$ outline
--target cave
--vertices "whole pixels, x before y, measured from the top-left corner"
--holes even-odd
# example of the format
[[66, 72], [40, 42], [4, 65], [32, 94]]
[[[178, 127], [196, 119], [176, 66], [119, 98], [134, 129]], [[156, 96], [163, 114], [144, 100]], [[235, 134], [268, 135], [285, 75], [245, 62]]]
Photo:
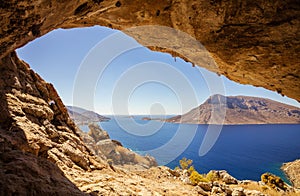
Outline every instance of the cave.
[[[76, 186], [76, 176], [88, 176], [90, 171], [104, 171], [111, 174], [110, 166], [94, 157], [79, 138], [76, 127], [67, 114], [66, 109], [53, 86], [45, 81], [38, 75], [31, 70], [29, 65], [19, 59], [14, 51], [31, 41], [55, 29], [66, 28], [85, 27], [99, 25], [121, 30], [151, 50], [169, 53], [175, 57], [179, 57], [198, 66], [206, 66], [205, 68], [242, 84], [249, 84], [275, 91], [282, 95], [300, 101], [300, 65], [299, 60], [300, 40], [300, 5], [298, 0], [278, 1], [269, 2], [261, 1], [191, 1], [174, 1], [170, 0], [158, 1], [131, 0], [108, 1], [91, 0], [69, 1], [14, 1], [0, 1], [0, 22], [1, 26], [0, 35], [0, 86], [1, 112], [0, 116], [1, 130], [0, 146], [1, 150], [1, 178], [8, 181], [0, 183], [4, 194], [14, 193], [45, 194], [64, 192], [79, 195], [83, 194]], [[183, 32], [190, 36], [203, 45], [217, 63], [218, 67], [204, 65], [197, 57], [202, 53], [180, 37], [171, 42], [167, 39], [170, 34], [178, 35], [178, 31]], [[164, 39], [157, 39], [154, 29], [165, 27], [175, 29], [166, 33]], [[47, 104], [53, 100], [57, 104], [52, 108]], [[164, 48], [154, 43], [163, 43]], [[83, 181], [79, 181], [80, 186], [84, 186]], [[102, 177], [100, 181], [110, 180]], [[81, 189], [88, 191], [88, 186]], [[185, 56], [194, 51], [190, 57]], [[36, 186], [43, 183], [42, 187]], [[71, 168], [77, 168], [73, 172]]]

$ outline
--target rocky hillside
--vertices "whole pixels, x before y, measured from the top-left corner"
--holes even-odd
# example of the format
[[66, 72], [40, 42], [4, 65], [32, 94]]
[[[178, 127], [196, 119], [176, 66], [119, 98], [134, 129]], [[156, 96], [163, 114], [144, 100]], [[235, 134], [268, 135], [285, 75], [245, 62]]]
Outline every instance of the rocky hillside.
[[1, 148], [0, 171], [1, 181], [0, 195], [8, 195], [15, 194], [20, 195], [28, 193], [32, 195], [66, 193], [77, 195], [81, 195], [81, 191], [74, 184], [74, 175], [80, 176], [82, 173], [89, 172], [96, 169], [103, 169], [107, 165], [103, 162], [99, 161], [97, 157], [93, 155], [80, 138], [76, 126], [69, 117], [66, 109], [56, 91], [52, 85], [47, 83], [31, 70], [27, 64], [17, 58], [16, 53], [12, 54], [0, 60], [0, 123], [0, 138]]
[[[225, 112], [224, 124], [281, 124], [296, 123], [300, 123], [300, 108], [299, 108], [281, 103], [268, 99], [260, 98], [256, 97], [238, 96], [230, 96], [226, 97], [221, 95], [213, 95], [207, 99], [204, 103], [188, 112], [185, 114], [173, 117], [166, 120], [167, 122], [180, 123], [205, 124], [209, 124], [212, 116], [212, 111], [215, 111], [216, 118], [219, 118], [218, 122], [222, 122], [222, 112]], [[219, 115], [218, 110], [222, 110]]]
[[73, 106], [66, 106], [68, 113], [70, 117], [77, 125], [84, 124], [88, 124], [93, 122], [97, 122], [106, 121], [110, 120], [110, 118], [100, 115], [97, 113], [92, 111], [86, 110], [82, 108]]
[[300, 159], [297, 160], [283, 164], [282, 168], [281, 169], [286, 173], [289, 178], [289, 179], [295, 187], [300, 189]]

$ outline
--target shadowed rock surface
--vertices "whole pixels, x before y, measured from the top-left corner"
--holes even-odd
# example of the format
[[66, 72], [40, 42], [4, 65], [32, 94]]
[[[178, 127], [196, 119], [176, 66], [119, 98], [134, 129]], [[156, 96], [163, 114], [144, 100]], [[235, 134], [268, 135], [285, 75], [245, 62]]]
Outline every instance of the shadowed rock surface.
[[[296, 124], [300, 123], [300, 108], [295, 107], [268, 99], [255, 97], [239, 96], [230, 96], [226, 97], [221, 95], [213, 95], [204, 102], [204, 103], [188, 112], [185, 114], [173, 117], [166, 120], [167, 122], [180, 123], [203, 124], [212, 124], [216, 122], [218, 123], [231, 124], [287, 124], [291, 123]], [[212, 120], [213, 113], [216, 120]]]
[[[11, 181], [2, 180], [1, 195], [6, 191], [12, 193], [25, 194], [29, 191], [33, 191], [32, 196], [41, 193], [56, 194], [61, 187], [62, 192], [68, 192], [71, 194], [80, 194], [79, 190], [70, 179], [70, 175], [95, 169], [101, 169], [105, 167], [105, 163], [97, 161], [98, 157], [93, 156], [79, 137], [74, 123], [69, 117], [66, 109], [54, 88], [51, 84], [47, 83], [31, 70], [27, 64], [19, 60], [14, 52], [5, 58], [1, 59], [0, 64], [1, 75], [0, 76], [0, 117], [1, 165], [1, 179], [15, 179], [15, 183], [10, 183]], [[17, 190], [15, 189], [22, 184], [24, 177], [24, 188]], [[38, 181], [43, 185], [37, 186]]]

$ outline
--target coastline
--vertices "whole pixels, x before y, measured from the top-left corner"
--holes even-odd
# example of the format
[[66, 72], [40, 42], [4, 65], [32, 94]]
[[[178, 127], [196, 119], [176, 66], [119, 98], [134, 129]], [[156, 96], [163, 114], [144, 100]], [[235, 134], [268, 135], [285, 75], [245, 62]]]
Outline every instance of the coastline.
[[285, 174], [294, 187], [299, 189], [300, 187], [300, 159], [296, 159], [296, 160], [290, 162], [284, 163], [282, 164], [281, 169]]

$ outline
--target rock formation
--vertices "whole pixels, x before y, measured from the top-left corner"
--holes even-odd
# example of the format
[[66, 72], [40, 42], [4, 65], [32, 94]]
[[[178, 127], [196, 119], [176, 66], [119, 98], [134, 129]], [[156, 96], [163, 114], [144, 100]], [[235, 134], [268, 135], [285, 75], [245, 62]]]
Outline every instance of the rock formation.
[[[146, 25], [158, 25], [167, 26], [185, 32], [203, 44], [217, 63], [219, 67], [210, 67], [197, 58], [198, 54], [193, 45], [186, 44], [180, 38], [169, 40], [170, 34], [162, 38], [162, 33], [151, 32], [147, 30], [138, 32], [124, 31], [140, 42], [153, 50], [168, 52], [192, 62], [193, 64], [200, 65], [226, 76], [230, 79], [240, 83], [264, 87], [295, 99], [300, 100], [300, 65], [299, 61], [300, 33], [300, 5], [298, 0], [253, 1], [249, 0], [242, 1], [196, 0], [185, 0], [177, 1], [173, 0], [151, 1], [138, 0], [133, 2], [129, 0], [110, 0], [50, 1], [46, 0], [38, 1], [1, 1], [0, 10], [0, 58], [7, 56], [17, 48], [36, 38], [41, 36], [54, 29], [61, 28], [68, 28], [100, 25], [122, 30], [132, 27]], [[193, 55], [187, 58], [185, 54]], [[160, 42], [160, 45], [154, 44]]]
[[111, 164], [116, 165], [122, 165], [133, 166], [138, 169], [139, 168], [144, 169], [149, 168], [153, 166], [158, 166], [154, 157], [148, 156], [142, 156], [122, 146], [120, 142], [115, 140], [111, 140], [107, 132], [103, 130], [96, 124], [89, 124], [89, 132], [86, 133], [82, 132], [80, 134], [83, 141], [89, 148], [94, 154], [100, 157], [104, 160], [111, 162]]
[[300, 159], [299, 159], [292, 162], [290, 162], [283, 164], [282, 169], [287, 175], [289, 179], [295, 187], [300, 189]]
[[[27, 64], [19, 60], [14, 52], [1, 60], [0, 65], [1, 74], [0, 77], [0, 121], [1, 129], [0, 133], [1, 149], [1, 179], [8, 179], [2, 182], [1, 191], [13, 194], [23, 194], [30, 190], [35, 194], [44, 193], [51, 194], [60, 192], [61, 187], [63, 192], [70, 192], [78, 195], [81, 192], [65, 177], [77, 171], [90, 171], [94, 169], [101, 169], [105, 167], [105, 164], [97, 161], [97, 157], [92, 156], [88, 149], [79, 137], [75, 125], [68, 115], [66, 109], [54, 88], [51, 84], [47, 83], [31, 70]], [[22, 182], [24, 178], [23, 189], [18, 189], [19, 184], [17, 182], [9, 183], [15, 180]], [[64, 173], [60, 172], [63, 168]], [[43, 184], [41, 187], [37, 184]]]
[[[213, 124], [214, 122], [221, 123], [224, 116], [223, 124], [287, 124], [292, 123], [296, 124], [300, 123], [300, 108], [295, 107], [268, 99], [262, 98], [242, 96], [230, 96], [226, 97], [221, 95], [213, 95], [207, 99], [204, 103], [188, 112], [185, 114], [173, 117], [166, 120], [167, 122], [180, 123], [203, 124]], [[211, 119], [213, 115], [217, 120], [213, 121]], [[224, 112], [224, 113], [218, 111], [220, 110]]]
[[[256, 181], [246, 180], [240, 181], [236, 179], [229, 174], [225, 171], [218, 171], [212, 170], [207, 174], [203, 174], [203, 176], [213, 175], [214, 177], [209, 179], [205, 178], [201, 180], [198, 184], [194, 185], [192, 194], [197, 195], [202, 195], [206, 196], [211, 195], [221, 195], [244, 196], [256, 196], [279, 195], [295, 195], [299, 194], [299, 190], [295, 189], [292, 187], [284, 183], [286, 187], [285, 191], [276, 185], [278, 184], [275, 181], [267, 184], [261, 181], [257, 182]], [[156, 167], [143, 172], [138, 172], [141, 176], [149, 178], [154, 178], [159, 176], [159, 180], [164, 179], [167, 181], [179, 179], [186, 184], [191, 184], [189, 171], [180, 169], [171, 170], [166, 167]], [[168, 193], [166, 191], [166, 195], [173, 195]]]

